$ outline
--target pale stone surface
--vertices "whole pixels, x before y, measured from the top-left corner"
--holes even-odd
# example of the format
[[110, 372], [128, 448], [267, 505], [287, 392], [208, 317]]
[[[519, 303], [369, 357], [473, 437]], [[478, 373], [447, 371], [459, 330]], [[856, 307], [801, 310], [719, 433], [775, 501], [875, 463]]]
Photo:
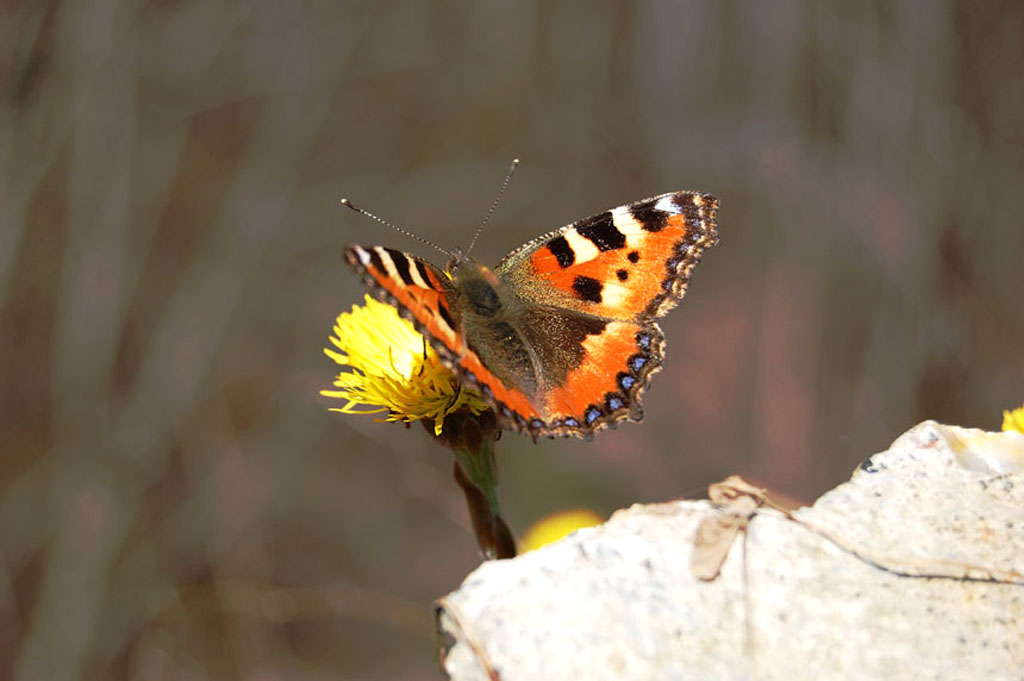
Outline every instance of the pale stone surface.
[[1024, 679], [1024, 441], [924, 422], [898, 439], [888, 451], [868, 458], [848, 482], [791, 515], [762, 507], [735, 541], [717, 579], [701, 582], [690, 569], [694, 535], [702, 520], [720, 512], [701, 500], [631, 507], [614, 515], [605, 525], [578, 532], [559, 543], [511, 560], [484, 564], [439, 604], [438, 622], [445, 648], [444, 667], [453, 679], [519, 681], [529, 679]]

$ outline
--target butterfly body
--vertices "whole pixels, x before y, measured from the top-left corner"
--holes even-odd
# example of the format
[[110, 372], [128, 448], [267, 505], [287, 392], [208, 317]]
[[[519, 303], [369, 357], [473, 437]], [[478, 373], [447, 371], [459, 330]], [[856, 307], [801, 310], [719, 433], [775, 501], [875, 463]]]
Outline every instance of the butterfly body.
[[716, 216], [718, 201], [709, 195], [695, 192], [675, 192], [640, 201], [573, 223], [531, 241], [510, 254], [493, 270], [457, 253], [444, 271], [417, 257], [390, 248], [347, 246], [346, 258], [377, 296], [395, 306], [427, 337], [443, 361], [492, 405], [505, 427], [535, 435], [571, 435], [589, 438], [595, 432], [626, 419], [637, 421], [642, 418], [642, 396], [651, 375], [660, 369], [664, 355], [664, 337], [655, 320], [673, 308], [685, 291], [691, 271], [706, 248], [717, 243]]

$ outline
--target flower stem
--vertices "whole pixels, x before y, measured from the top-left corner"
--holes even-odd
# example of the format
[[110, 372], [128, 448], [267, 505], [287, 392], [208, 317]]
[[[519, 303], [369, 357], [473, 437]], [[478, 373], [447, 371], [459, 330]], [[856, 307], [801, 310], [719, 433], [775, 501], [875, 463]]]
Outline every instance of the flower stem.
[[497, 480], [497, 469], [494, 451], [494, 445], [500, 432], [493, 413], [489, 411], [478, 414], [460, 411], [447, 416], [439, 439], [450, 447], [455, 457], [454, 473], [455, 479], [464, 492], [478, 546], [485, 559], [498, 559], [515, 557], [516, 553], [515, 541], [501, 514]]

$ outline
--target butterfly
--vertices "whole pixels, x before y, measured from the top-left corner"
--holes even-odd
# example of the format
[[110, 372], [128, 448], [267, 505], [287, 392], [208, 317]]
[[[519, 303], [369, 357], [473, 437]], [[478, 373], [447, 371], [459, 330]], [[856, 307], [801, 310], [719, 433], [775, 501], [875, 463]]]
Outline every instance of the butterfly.
[[663, 366], [665, 340], [656, 320], [670, 311], [684, 295], [693, 269], [706, 249], [717, 243], [717, 199], [703, 192], [677, 191], [634, 202], [573, 223], [539, 237], [510, 252], [493, 270], [456, 251], [444, 271], [414, 255], [386, 247], [346, 246], [345, 258], [378, 298], [395, 306], [429, 341], [443, 363], [492, 405], [503, 427], [537, 436], [576, 436], [590, 439], [594, 433], [624, 420], [642, 420], [642, 398], [651, 376]]

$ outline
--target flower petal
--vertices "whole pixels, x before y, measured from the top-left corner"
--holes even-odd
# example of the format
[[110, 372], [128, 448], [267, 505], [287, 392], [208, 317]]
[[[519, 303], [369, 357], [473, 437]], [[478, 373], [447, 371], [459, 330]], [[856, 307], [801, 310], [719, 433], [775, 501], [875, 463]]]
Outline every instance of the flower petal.
[[465, 407], [477, 414], [489, 408], [479, 395], [462, 387], [456, 374], [442, 364], [438, 356], [420, 333], [391, 306], [366, 296], [364, 306], [354, 305], [351, 311], [338, 315], [330, 342], [337, 349], [325, 348], [324, 353], [337, 363], [349, 369], [336, 376], [333, 390], [322, 390], [320, 395], [347, 401], [344, 407], [331, 407], [331, 411], [354, 414], [389, 413], [385, 420], [408, 422], [421, 419], [433, 419], [435, 435], [440, 435], [445, 415]]

